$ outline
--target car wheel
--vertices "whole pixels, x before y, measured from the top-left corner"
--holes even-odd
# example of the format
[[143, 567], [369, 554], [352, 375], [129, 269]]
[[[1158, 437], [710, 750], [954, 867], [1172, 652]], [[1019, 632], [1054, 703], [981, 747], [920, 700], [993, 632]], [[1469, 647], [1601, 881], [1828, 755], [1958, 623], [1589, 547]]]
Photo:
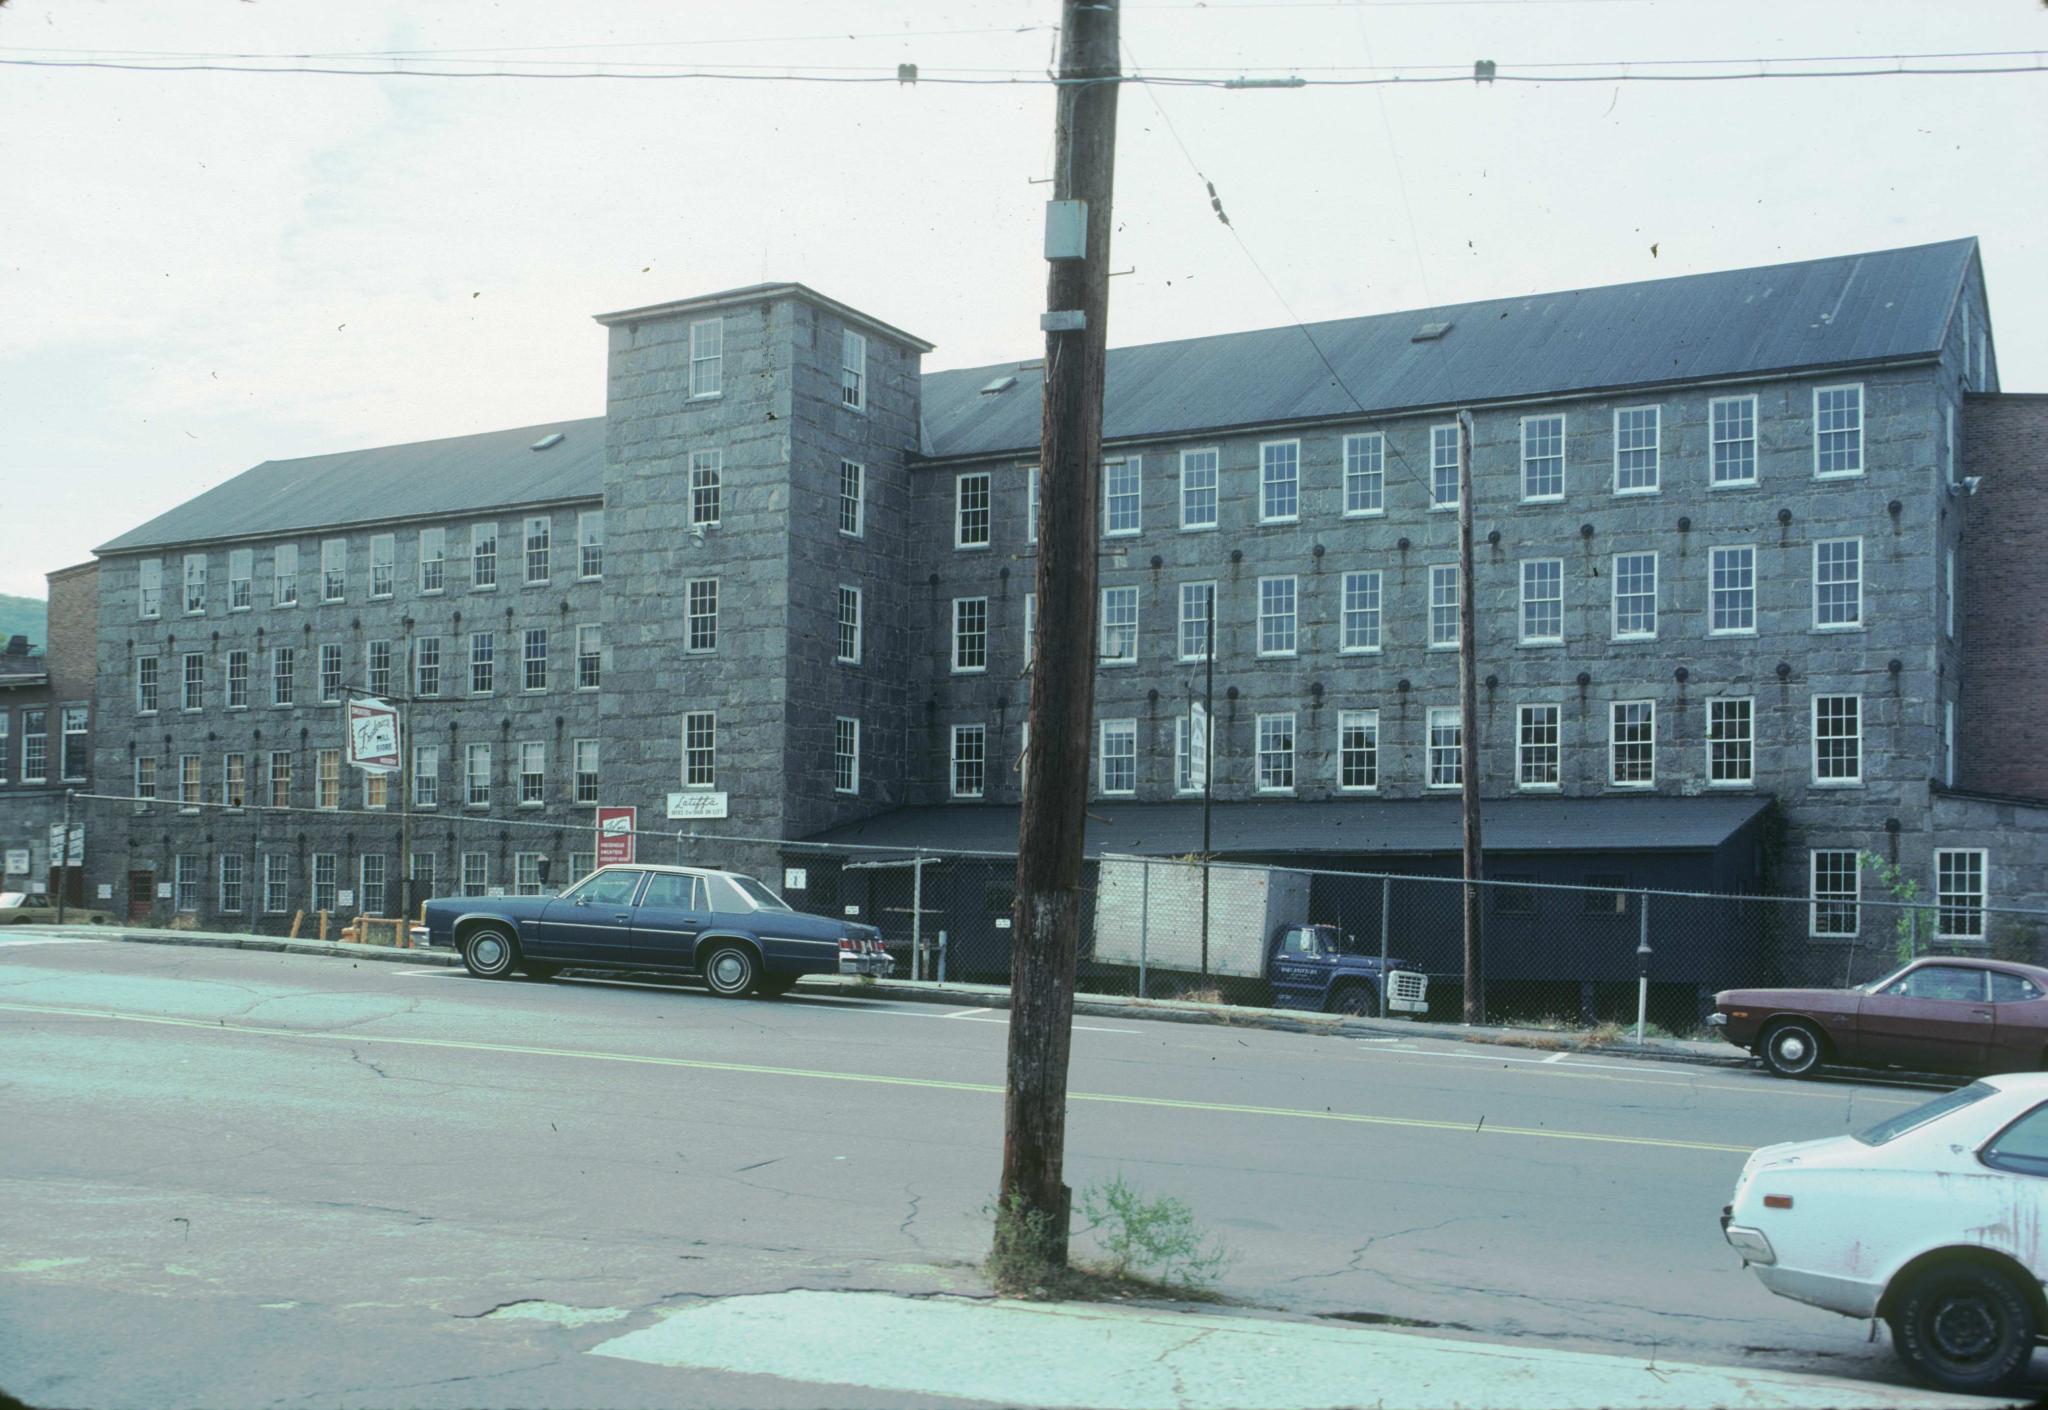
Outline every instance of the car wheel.
[[528, 978], [538, 981], [546, 981], [554, 979], [560, 973], [560, 967], [556, 965], [527, 960], [522, 962], [520, 968]]
[[2018, 1388], [2027, 1372], [2039, 1329], [2035, 1312], [2017, 1280], [1999, 1268], [1984, 1265], [1954, 1264], [1917, 1274], [1899, 1292], [1889, 1319], [1896, 1353], [1909, 1370], [1922, 1381], [1947, 1390], [1984, 1394], [2007, 1392]]
[[502, 930], [485, 925], [469, 932], [463, 940], [462, 951], [465, 966], [472, 975], [483, 978], [496, 979], [507, 977], [518, 963], [519, 957], [516, 942]]
[[751, 951], [737, 944], [722, 944], [701, 959], [700, 968], [704, 981], [715, 996], [730, 998], [744, 997], [760, 984], [759, 965]]
[[1803, 1020], [1789, 1020], [1772, 1026], [1764, 1035], [1758, 1049], [1765, 1067], [1776, 1076], [1790, 1078], [1810, 1077], [1819, 1069], [1824, 1052], [1824, 1042], [1816, 1027]]
[[1340, 988], [1330, 1001], [1330, 1011], [1349, 1016], [1377, 1016], [1378, 1011], [1376, 995], [1369, 985], [1353, 983]]

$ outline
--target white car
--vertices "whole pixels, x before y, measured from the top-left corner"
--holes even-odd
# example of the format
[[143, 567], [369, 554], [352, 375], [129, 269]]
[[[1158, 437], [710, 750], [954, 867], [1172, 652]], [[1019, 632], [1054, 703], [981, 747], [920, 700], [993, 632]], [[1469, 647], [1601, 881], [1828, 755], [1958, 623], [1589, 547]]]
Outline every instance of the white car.
[[1853, 1135], [1767, 1146], [1749, 1156], [1722, 1220], [1726, 1238], [1772, 1292], [1852, 1317], [1887, 1320], [1897, 1355], [1916, 1376], [1943, 1389], [1983, 1393], [2011, 1391], [2025, 1379], [2032, 1352], [2048, 1330], [2048, 1250], [2043, 1241], [2048, 1212], [2048, 1073], [1993, 1076], [1934, 1099]]

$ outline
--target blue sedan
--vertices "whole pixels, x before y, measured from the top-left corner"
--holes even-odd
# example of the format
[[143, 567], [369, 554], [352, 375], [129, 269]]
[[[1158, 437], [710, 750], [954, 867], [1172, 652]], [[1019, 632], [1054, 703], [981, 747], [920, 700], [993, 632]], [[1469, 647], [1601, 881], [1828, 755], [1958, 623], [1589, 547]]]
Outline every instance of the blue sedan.
[[564, 969], [648, 971], [698, 975], [715, 996], [783, 995], [805, 974], [887, 975], [893, 966], [875, 927], [797, 912], [759, 880], [739, 873], [684, 867], [630, 865], [602, 867], [559, 895], [439, 898], [425, 904], [428, 943], [456, 947], [471, 975], [504, 979], [516, 969], [535, 979], [550, 979]]

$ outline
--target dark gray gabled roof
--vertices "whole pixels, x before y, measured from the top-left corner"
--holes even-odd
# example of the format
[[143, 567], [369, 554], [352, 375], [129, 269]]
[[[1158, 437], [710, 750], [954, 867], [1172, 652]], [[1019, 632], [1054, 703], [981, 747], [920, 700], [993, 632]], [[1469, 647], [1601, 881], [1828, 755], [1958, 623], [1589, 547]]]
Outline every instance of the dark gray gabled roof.
[[[331, 527], [417, 517], [486, 513], [513, 506], [602, 496], [605, 467], [605, 419], [601, 417], [288, 460], [266, 461], [95, 549], [102, 554], [202, 541], [320, 531]], [[530, 447], [553, 433], [563, 439], [545, 451]]]
[[[1499, 798], [1483, 805], [1487, 853], [1711, 851], [1771, 807], [1768, 797], [1711, 795], [1700, 797]], [[1212, 849], [1218, 856], [1456, 854], [1461, 848], [1460, 805], [1455, 798], [1390, 800], [1271, 801], [1219, 803], [1212, 807]], [[812, 835], [807, 843], [910, 851], [1016, 853], [1020, 810], [1008, 805], [935, 805], [905, 808]], [[1201, 851], [1202, 808], [1195, 802], [1122, 803], [1096, 799], [1089, 804], [1085, 849], [1091, 858], [1105, 852], [1182, 857]]]
[[[1941, 348], [1952, 306], [1978, 245], [1970, 238], [1910, 248], [1309, 324], [1313, 340], [1294, 326], [1109, 350], [1107, 359], [1104, 439], [1123, 442], [1248, 426], [1371, 414], [1932, 356]], [[1042, 364], [1004, 364], [926, 374], [923, 380], [924, 455], [936, 458], [1035, 452], [1040, 438]], [[1441, 338], [1412, 340], [1429, 323], [1449, 323]], [[1005, 391], [984, 395], [980, 388], [1005, 375], [1017, 378]]]

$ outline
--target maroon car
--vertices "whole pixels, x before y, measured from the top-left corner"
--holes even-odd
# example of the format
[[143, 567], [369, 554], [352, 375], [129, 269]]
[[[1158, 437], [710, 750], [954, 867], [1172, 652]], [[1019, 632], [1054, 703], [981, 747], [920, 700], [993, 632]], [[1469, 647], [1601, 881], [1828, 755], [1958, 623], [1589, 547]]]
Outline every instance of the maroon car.
[[1858, 989], [1734, 989], [1716, 994], [1716, 1012], [1707, 1019], [1731, 1043], [1756, 1053], [1771, 1072], [1784, 1077], [1808, 1077], [1825, 1065], [1880, 1067], [1974, 1075], [2048, 1069], [2048, 969], [2013, 962], [1946, 957], [1922, 959]]

